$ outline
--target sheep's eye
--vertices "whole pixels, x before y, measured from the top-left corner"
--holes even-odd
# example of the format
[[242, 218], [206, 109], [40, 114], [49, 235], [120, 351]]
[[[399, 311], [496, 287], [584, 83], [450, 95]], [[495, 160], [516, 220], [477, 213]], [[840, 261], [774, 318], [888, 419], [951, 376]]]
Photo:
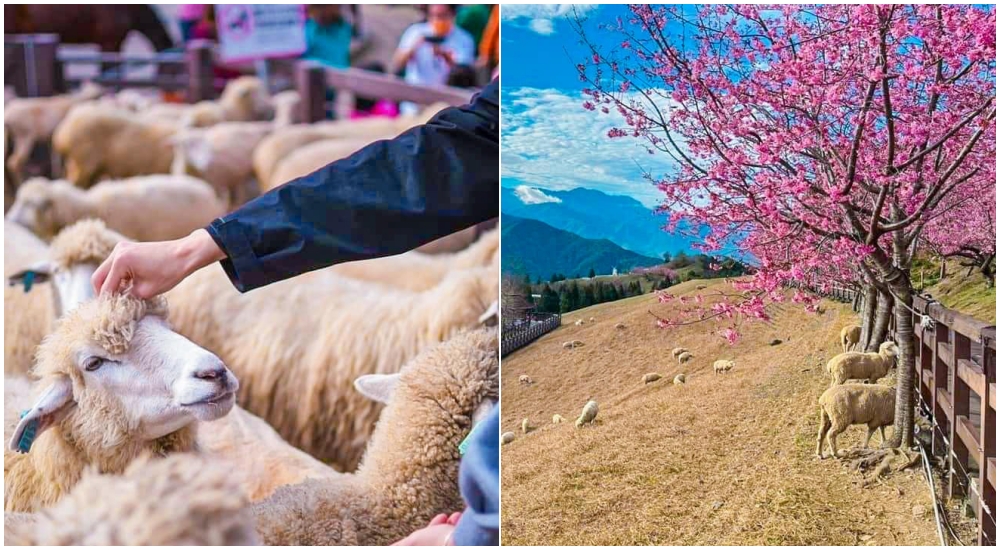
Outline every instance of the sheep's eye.
[[85, 371], [92, 372], [98, 370], [106, 361], [106, 359], [99, 357], [94, 356], [87, 359], [84, 365]]

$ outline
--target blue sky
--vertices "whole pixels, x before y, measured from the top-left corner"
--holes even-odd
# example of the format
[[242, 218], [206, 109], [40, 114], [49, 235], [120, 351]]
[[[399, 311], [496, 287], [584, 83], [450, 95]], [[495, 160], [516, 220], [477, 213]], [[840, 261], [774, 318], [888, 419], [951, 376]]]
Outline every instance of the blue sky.
[[[582, 109], [584, 83], [579, 80], [575, 66], [588, 57], [587, 50], [565, 16], [573, 13], [573, 5], [507, 5], [501, 10], [501, 45], [503, 54], [502, 85], [502, 184], [506, 187], [528, 186], [543, 191], [586, 187], [612, 194], [628, 195], [651, 207], [657, 204], [661, 193], [641, 177], [644, 169], [660, 175], [672, 168], [669, 158], [662, 154], [650, 155], [638, 141], [629, 138], [607, 139], [607, 131], [621, 122], [616, 112], [608, 116]], [[593, 32], [597, 24], [627, 13], [627, 7], [620, 5], [578, 5], [575, 9], [587, 18], [588, 36], [603, 48], [611, 49], [620, 38], [603, 32]]]

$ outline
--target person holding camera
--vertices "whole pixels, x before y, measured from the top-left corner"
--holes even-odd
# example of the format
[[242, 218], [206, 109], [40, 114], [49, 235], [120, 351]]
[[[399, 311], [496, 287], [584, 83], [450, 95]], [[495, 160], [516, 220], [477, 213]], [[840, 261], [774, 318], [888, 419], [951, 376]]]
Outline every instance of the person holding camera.
[[[421, 85], [444, 85], [448, 82], [449, 76], [455, 67], [471, 65], [475, 59], [475, 42], [469, 33], [455, 25], [457, 5], [428, 5], [426, 9], [426, 21], [412, 25], [403, 33], [397, 50], [393, 59], [393, 72], [404, 71], [403, 75], [406, 82]], [[415, 114], [419, 109], [415, 104], [403, 103], [401, 107], [401, 114]]]

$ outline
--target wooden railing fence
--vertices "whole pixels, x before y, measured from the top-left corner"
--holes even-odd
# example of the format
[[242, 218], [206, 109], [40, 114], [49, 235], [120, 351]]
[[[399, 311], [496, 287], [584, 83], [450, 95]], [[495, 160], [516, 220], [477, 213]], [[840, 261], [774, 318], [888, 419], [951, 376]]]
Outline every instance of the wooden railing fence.
[[561, 326], [561, 318], [560, 314], [544, 313], [532, 313], [526, 318], [517, 322], [504, 323], [502, 330], [501, 347], [501, 358], [513, 352], [526, 346], [543, 335]]

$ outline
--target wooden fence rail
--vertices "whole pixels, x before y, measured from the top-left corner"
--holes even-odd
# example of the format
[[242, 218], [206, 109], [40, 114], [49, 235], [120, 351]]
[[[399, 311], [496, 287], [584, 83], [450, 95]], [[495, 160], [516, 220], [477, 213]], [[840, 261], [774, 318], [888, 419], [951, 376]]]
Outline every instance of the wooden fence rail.
[[513, 323], [504, 325], [502, 329], [501, 350], [501, 358], [513, 352], [524, 347], [543, 335], [561, 326], [561, 316], [557, 314], [533, 313], [518, 326]]

